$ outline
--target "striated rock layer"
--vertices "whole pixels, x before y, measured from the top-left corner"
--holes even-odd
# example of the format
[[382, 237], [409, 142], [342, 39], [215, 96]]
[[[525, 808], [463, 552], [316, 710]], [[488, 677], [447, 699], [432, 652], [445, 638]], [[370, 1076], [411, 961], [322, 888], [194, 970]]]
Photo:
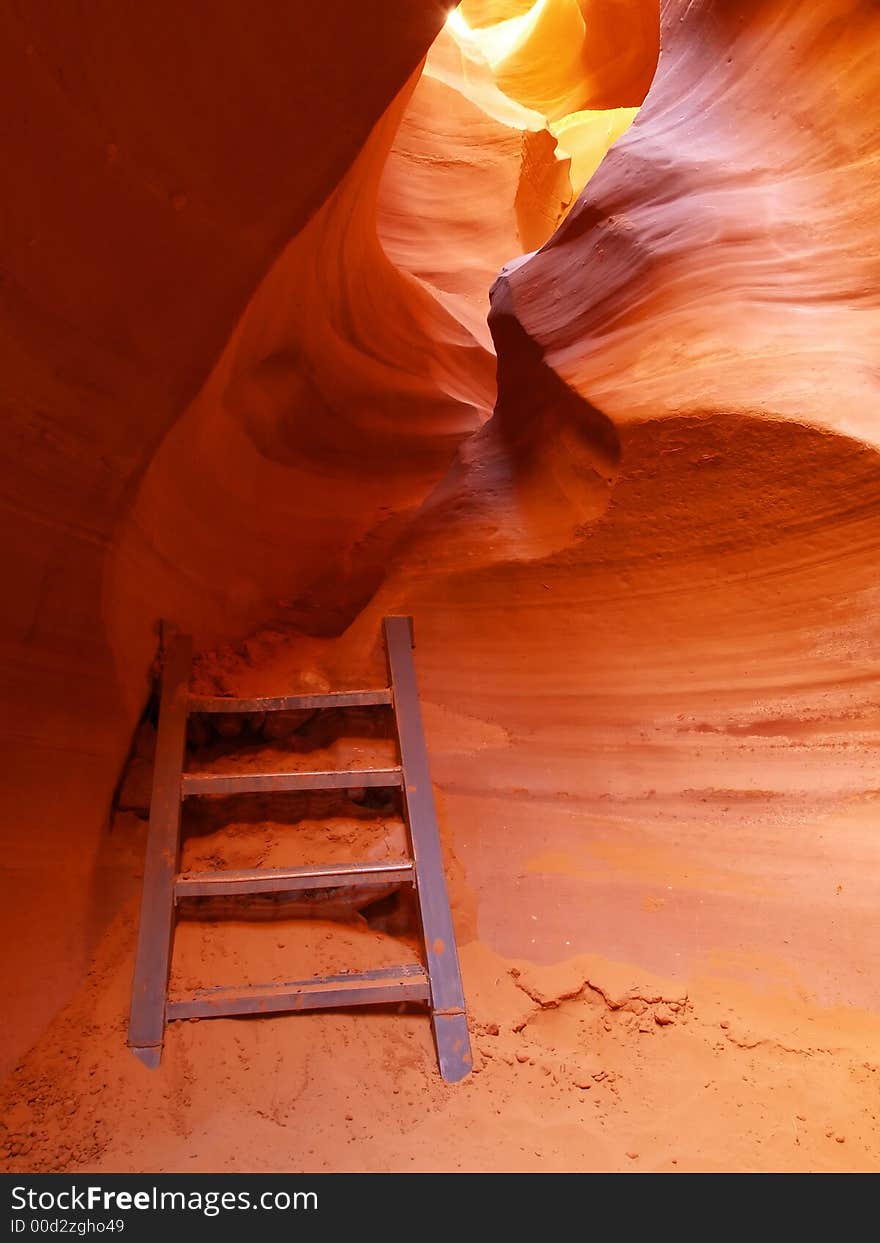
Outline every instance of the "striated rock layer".
[[873, 58], [880, 15], [870, 1], [838, 0], [818, 6], [755, 0], [751, 3], [666, 4], [660, 67], [638, 122], [617, 144], [565, 223], [540, 255], [505, 280], [517, 317], [557, 373], [619, 425], [673, 415], [693, 417], [717, 411], [806, 423], [876, 444], [878, 306], [876, 68]]

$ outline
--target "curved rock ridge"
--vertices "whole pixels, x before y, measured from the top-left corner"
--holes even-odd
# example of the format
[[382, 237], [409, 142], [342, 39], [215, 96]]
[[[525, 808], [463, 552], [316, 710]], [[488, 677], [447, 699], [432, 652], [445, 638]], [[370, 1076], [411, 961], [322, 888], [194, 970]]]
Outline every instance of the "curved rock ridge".
[[875, 222], [880, 201], [876, 112], [879, 87], [872, 53], [880, 30], [878, 6], [858, 0], [806, 6], [784, 0], [754, 0], [749, 4], [670, 1], [664, 5], [661, 66], [635, 125], [614, 147], [559, 231], [533, 260], [506, 276], [505, 315], [510, 307], [558, 375], [617, 423], [722, 410], [808, 422], [876, 444], [877, 358], [880, 306]]

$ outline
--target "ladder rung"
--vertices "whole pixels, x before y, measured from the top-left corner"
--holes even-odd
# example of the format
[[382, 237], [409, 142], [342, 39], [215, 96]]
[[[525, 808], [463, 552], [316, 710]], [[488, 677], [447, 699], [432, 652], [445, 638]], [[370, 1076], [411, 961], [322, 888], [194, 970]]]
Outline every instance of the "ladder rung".
[[430, 1000], [428, 978], [419, 964], [406, 964], [357, 974], [317, 977], [308, 981], [227, 988], [212, 988], [196, 990], [190, 996], [168, 1001], [166, 1008], [166, 1021], [241, 1015], [313, 1010], [323, 1008]]
[[402, 774], [400, 766], [386, 769], [378, 769], [259, 773], [183, 773], [181, 788], [182, 796], [255, 792], [278, 792], [308, 790], [377, 787], [398, 787], [402, 785]]
[[326, 708], [336, 708], [389, 705], [393, 703], [392, 691], [388, 688], [346, 692], [329, 692], [321, 694], [301, 694], [277, 697], [239, 698], [189, 695], [189, 711], [196, 713], [249, 713], [308, 710]]
[[271, 893], [287, 893], [349, 885], [376, 887], [390, 884], [413, 882], [413, 865], [406, 861], [381, 861], [383, 862], [329, 865], [295, 868], [282, 868], [217, 871], [199, 871], [180, 874], [175, 881], [175, 897], [180, 898], [227, 895], [251, 895]]

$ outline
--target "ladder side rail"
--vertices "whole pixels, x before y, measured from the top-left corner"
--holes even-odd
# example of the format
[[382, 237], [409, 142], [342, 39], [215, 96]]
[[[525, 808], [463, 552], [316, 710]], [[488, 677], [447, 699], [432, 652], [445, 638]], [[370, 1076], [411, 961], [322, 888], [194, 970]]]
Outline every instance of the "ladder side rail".
[[188, 692], [192, 661], [192, 639], [173, 631], [165, 651], [142, 898], [129, 1027], [128, 1042], [134, 1053], [150, 1068], [158, 1067], [164, 1035], [166, 998], [171, 958], [174, 918], [174, 891], [180, 843], [181, 791], [185, 753]]
[[431, 993], [432, 1019], [441, 1071], [445, 1080], [455, 1083], [469, 1073], [472, 1063], [462, 982], [446, 882], [426, 745], [424, 739], [413, 655], [412, 619], [408, 617], [385, 617], [383, 627], [403, 774], [404, 805], [410, 835], [417, 892]]

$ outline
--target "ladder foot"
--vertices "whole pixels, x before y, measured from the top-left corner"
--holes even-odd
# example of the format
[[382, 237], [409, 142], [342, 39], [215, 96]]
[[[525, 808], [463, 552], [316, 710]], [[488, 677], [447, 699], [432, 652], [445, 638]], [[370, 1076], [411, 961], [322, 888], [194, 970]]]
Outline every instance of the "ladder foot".
[[463, 1013], [450, 1015], [434, 1013], [432, 1019], [438, 1058], [442, 1078], [448, 1083], [456, 1083], [462, 1080], [471, 1072], [473, 1063], [466, 1017]]
[[130, 1046], [132, 1053], [149, 1069], [154, 1070], [159, 1068], [162, 1052], [162, 1045], [156, 1045], [154, 1046]]

